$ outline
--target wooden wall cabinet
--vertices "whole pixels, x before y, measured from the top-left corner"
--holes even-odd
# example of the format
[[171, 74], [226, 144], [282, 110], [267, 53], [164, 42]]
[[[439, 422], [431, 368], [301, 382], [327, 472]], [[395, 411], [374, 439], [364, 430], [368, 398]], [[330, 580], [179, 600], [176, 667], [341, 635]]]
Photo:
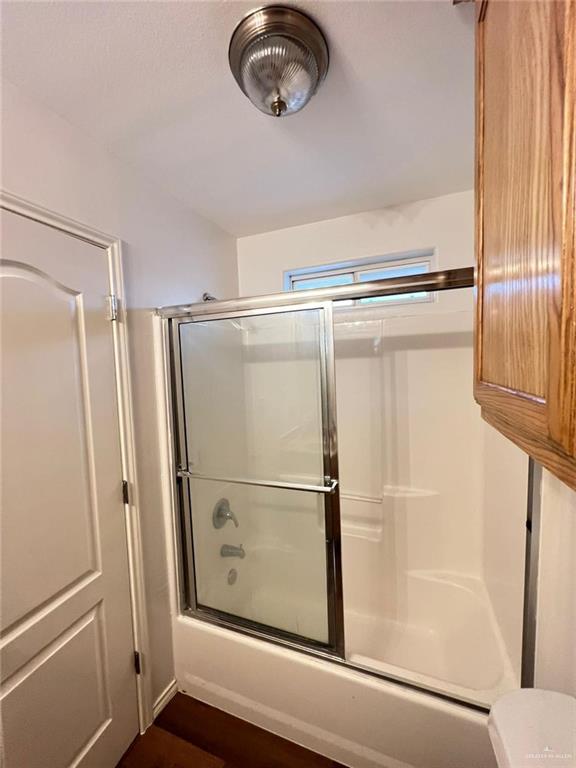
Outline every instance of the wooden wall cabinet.
[[477, 56], [476, 217], [477, 291], [475, 394], [485, 419], [566, 483], [576, 490], [576, 251], [575, 247], [576, 181], [576, 0], [487, 0], [477, 5]]

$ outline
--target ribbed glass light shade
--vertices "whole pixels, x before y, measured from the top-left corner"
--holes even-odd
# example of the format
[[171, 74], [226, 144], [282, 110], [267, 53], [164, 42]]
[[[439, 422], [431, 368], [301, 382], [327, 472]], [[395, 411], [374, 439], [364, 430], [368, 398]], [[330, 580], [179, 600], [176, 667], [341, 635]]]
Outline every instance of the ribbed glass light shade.
[[234, 31], [229, 45], [229, 60], [232, 73], [244, 93], [259, 110], [266, 114], [279, 117], [297, 112], [305, 106], [317, 90], [328, 70], [329, 56], [327, 43], [319, 27], [310, 17], [298, 10], [282, 6], [266, 6], [250, 13], [240, 22]]
[[309, 48], [295, 40], [288, 37], [277, 35], [271, 35], [254, 41], [244, 52], [241, 62], [241, 76], [243, 89], [254, 105], [266, 114], [287, 115], [297, 112], [304, 107], [316, 90], [319, 80], [318, 66], [315, 58]]

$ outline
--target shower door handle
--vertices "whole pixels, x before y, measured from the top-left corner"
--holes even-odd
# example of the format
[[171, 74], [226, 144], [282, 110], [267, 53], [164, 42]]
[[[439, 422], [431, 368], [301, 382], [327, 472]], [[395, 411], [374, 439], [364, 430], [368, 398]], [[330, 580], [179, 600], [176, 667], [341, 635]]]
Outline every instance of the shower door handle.
[[179, 468], [176, 476], [191, 479], [217, 481], [217, 482], [256, 486], [277, 488], [281, 489], [331, 494], [336, 490], [339, 480], [326, 477], [324, 486], [276, 481], [267, 481], [243, 478], [233, 478], [195, 473], [185, 469]]

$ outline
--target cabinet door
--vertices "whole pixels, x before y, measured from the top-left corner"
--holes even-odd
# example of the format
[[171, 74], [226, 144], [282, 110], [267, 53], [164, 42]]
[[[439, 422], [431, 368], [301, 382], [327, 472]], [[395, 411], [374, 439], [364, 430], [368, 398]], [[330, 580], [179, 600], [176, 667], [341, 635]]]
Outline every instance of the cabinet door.
[[478, 274], [475, 393], [485, 419], [568, 484], [576, 489], [576, 333], [575, 184], [576, 0], [520, 2], [512, 0], [488, 0], [479, 4], [477, 32], [477, 165], [476, 169]]

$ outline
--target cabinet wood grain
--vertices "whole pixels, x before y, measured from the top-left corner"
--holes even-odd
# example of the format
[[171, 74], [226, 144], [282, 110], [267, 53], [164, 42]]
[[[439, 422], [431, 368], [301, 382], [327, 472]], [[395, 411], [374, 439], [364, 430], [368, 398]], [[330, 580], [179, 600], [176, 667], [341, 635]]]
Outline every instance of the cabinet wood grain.
[[512, 0], [486, 0], [479, 5], [477, 31], [477, 93], [476, 214], [477, 292], [475, 396], [482, 408], [483, 417], [567, 483], [576, 488], [576, 362], [575, 167], [575, 0], [516, 2]]

